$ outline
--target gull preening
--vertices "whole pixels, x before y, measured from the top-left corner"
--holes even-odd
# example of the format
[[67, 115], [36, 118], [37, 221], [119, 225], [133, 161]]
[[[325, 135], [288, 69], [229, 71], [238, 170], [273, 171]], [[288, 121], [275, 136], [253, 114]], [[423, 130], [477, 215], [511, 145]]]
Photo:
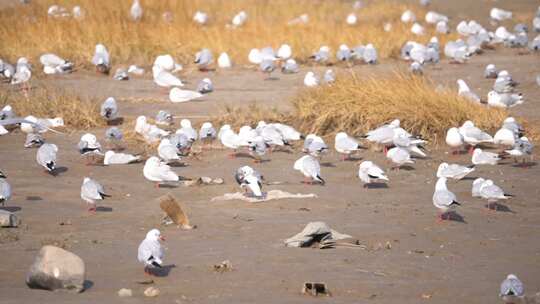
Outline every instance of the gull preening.
[[110, 121], [114, 120], [117, 118], [118, 110], [118, 106], [116, 101], [114, 97], [109, 97], [102, 103], [101, 107], [100, 114], [105, 120]]
[[524, 284], [519, 280], [517, 276], [513, 274], [509, 274], [503, 282], [501, 283], [499, 296], [507, 303], [518, 303], [522, 301], [517, 299], [524, 297]]
[[360, 150], [361, 147], [359, 143], [353, 138], [349, 136], [344, 132], [340, 132], [336, 134], [335, 139], [335, 147], [336, 151], [342, 154], [342, 160], [346, 160], [346, 159], [350, 158], [350, 154], [355, 152], [356, 151]]
[[40, 61], [43, 66], [43, 70], [45, 74], [59, 74], [71, 72], [73, 68], [73, 63], [70, 62], [54, 54], [50, 53], [47, 53], [40, 56]]
[[256, 171], [252, 168], [248, 166], [244, 166], [237, 169], [235, 175], [235, 179], [242, 189], [250, 191], [250, 195], [257, 198], [263, 198], [262, 185], [262, 176]]
[[87, 133], [82, 135], [78, 144], [78, 149], [81, 155], [82, 154], [83, 154], [95, 152], [101, 152], [101, 146], [97, 139], [95, 135], [90, 133]]
[[53, 173], [56, 168], [56, 166], [58, 147], [54, 144], [44, 143], [37, 151], [36, 158], [37, 163], [41, 166], [45, 168], [48, 173]]
[[359, 164], [358, 176], [364, 184], [364, 188], [368, 187], [374, 180], [380, 180], [389, 181], [388, 177], [385, 174], [383, 170], [371, 161], [364, 161]]
[[140, 4], [139, 0], [134, 0], [130, 9], [130, 16], [133, 21], [140, 21], [143, 15], [143, 10], [141, 5]]
[[92, 64], [96, 67], [96, 71], [105, 74], [109, 74], [109, 73], [111, 66], [109, 53], [106, 47], [102, 44], [97, 44], [95, 47], [95, 51], [94, 55], [92, 59]]
[[102, 185], [96, 181], [90, 178], [85, 177], [82, 182], [80, 197], [86, 202], [88, 206], [88, 211], [92, 212], [96, 212], [96, 200], [103, 200], [107, 197], [110, 197], [110, 195], [106, 194]]
[[312, 184], [316, 182], [320, 183], [320, 184], [324, 185], [325, 183], [324, 179], [322, 179], [320, 171], [320, 165], [317, 159], [310, 155], [304, 155], [294, 163], [294, 169], [299, 171], [303, 174], [305, 178], [304, 183], [308, 183]]

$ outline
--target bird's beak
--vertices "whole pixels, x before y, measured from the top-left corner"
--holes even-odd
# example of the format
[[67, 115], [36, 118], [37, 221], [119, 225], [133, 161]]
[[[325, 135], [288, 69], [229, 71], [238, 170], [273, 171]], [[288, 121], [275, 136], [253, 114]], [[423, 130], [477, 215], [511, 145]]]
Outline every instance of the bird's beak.
[[162, 241], [165, 241], [166, 240], [164, 236], [160, 235], [159, 239]]

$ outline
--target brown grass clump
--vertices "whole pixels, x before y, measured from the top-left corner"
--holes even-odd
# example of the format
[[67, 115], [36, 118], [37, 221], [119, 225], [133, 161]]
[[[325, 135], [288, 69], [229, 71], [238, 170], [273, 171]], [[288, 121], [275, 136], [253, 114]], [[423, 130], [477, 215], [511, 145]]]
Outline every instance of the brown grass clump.
[[452, 90], [437, 87], [425, 78], [396, 73], [396, 74], [382, 78], [360, 78], [354, 75], [349, 78], [340, 79], [330, 86], [323, 86], [310, 90], [304, 90], [293, 101], [300, 128], [312, 132], [325, 135], [345, 131], [353, 135], [360, 135], [371, 129], [397, 118], [401, 120], [402, 127], [413, 133], [436, 142], [444, 137], [449, 127], [461, 125], [465, 120], [471, 120], [479, 127], [493, 132], [500, 127], [502, 121], [507, 115], [506, 111], [472, 103], [460, 97]]
[[15, 92], [11, 90], [6, 90], [0, 91], [0, 107], [10, 104], [17, 116], [24, 117], [30, 115], [40, 118], [52, 118], [59, 117], [63, 118], [66, 127], [71, 129], [82, 130], [107, 125], [100, 115], [100, 102], [95, 99], [81, 97], [73, 93], [64, 91], [59, 89], [43, 87], [36, 87], [28, 92], [28, 96], [20, 92]]
[[[322, 45], [328, 45], [335, 51], [343, 42], [351, 47], [361, 43], [373, 43], [378, 50], [380, 58], [386, 58], [397, 54], [404, 42], [411, 39], [426, 43], [434, 32], [433, 26], [427, 26], [428, 34], [420, 38], [410, 33], [411, 24], [402, 24], [399, 19], [404, 10], [412, 9], [420, 20], [427, 12], [418, 6], [379, 1], [374, 1], [357, 11], [358, 23], [355, 27], [345, 24], [346, 15], [354, 11], [349, 1], [298, 0], [275, 0], [271, 1], [245, 0], [178, 0], [142, 1], [144, 12], [141, 22], [133, 22], [129, 17], [130, 1], [86, 0], [34, 1], [29, 5], [18, 6], [0, 11], [0, 36], [11, 43], [0, 44], [0, 54], [13, 61], [20, 56], [26, 56], [35, 61], [43, 53], [52, 52], [80, 64], [88, 65], [96, 43], [104, 43], [111, 53], [113, 63], [150, 63], [160, 53], [169, 53], [185, 64], [192, 62], [194, 53], [204, 47], [211, 49], [217, 59], [219, 52], [227, 52], [236, 63], [246, 63], [249, 50], [254, 47], [272, 46], [276, 48], [283, 43], [291, 44], [296, 58], [306, 58]], [[86, 13], [85, 19], [78, 20], [71, 17], [55, 18], [47, 17], [47, 8], [54, 3], [69, 9], [78, 4]], [[244, 9], [249, 16], [245, 26], [235, 29], [226, 26], [235, 14]], [[211, 22], [206, 26], [197, 25], [192, 19], [197, 9], [208, 13]], [[290, 25], [286, 23], [302, 14], [309, 14], [308, 24]], [[162, 16], [164, 12], [172, 12], [173, 22], [166, 22]], [[392, 31], [384, 32], [383, 25], [388, 22], [392, 24]], [[437, 35], [442, 42], [454, 36]]]
[[363, 135], [367, 131], [397, 118], [401, 120], [402, 127], [416, 135], [420, 135], [435, 144], [443, 143], [448, 128], [461, 125], [465, 120], [471, 120], [478, 126], [493, 133], [500, 127], [502, 120], [508, 116], [506, 111], [472, 103], [458, 96], [454, 90], [437, 88], [429, 79], [396, 73], [382, 78], [360, 78], [356, 75], [340, 78], [332, 85], [306, 89], [300, 92], [292, 101], [294, 109], [293, 113], [280, 113], [275, 110], [269, 110], [253, 105], [248, 109], [239, 109], [227, 108], [222, 116], [214, 120], [218, 126], [223, 123], [229, 123], [235, 127], [246, 124], [255, 125], [260, 120], [288, 123], [305, 133], [315, 133], [322, 136], [332, 136], [341, 131], [356, 136]]

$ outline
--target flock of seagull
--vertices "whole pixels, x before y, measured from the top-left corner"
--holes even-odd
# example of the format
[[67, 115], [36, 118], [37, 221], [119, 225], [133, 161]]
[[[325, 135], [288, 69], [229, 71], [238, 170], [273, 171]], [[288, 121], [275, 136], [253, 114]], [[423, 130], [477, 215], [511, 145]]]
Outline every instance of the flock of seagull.
[[[207, 145], [216, 140], [232, 152], [229, 157], [234, 157], [239, 149], [246, 149], [256, 162], [260, 162], [269, 151], [288, 148], [296, 141], [304, 140], [302, 150], [305, 154], [293, 163], [293, 169], [299, 171], [308, 184], [326, 184], [321, 172], [320, 159], [330, 150], [323, 138], [315, 134], [304, 135], [289, 125], [260, 121], [255, 128], [248, 125], [242, 126], [237, 132], [227, 123], [216, 130], [211, 122], [204, 122], [198, 130], [193, 127], [189, 119], [181, 119], [180, 128], [173, 132], [164, 129], [173, 125], [174, 115], [165, 111], [159, 111], [152, 122], [145, 116], [138, 116], [134, 131], [150, 144], [158, 143], [156, 155], [146, 159], [143, 169], [144, 178], [157, 184], [178, 182], [180, 178], [169, 166], [189, 154], [193, 144], [197, 141]], [[432, 200], [434, 206], [440, 210], [439, 220], [451, 219], [451, 211], [461, 204], [447, 186], [447, 179], [460, 180], [475, 170], [476, 165], [496, 165], [504, 157], [522, 158], [522, 166], [532, 153], [533, 145], [524, 135], [525, 131], [513, 117], [508, 117], [497, 132], [492, 136], [468, 121], [447, 130], [446, 143], [456, 154], [469, 147], [472, 166], [441, 163], [436, 171], [437, 180]], [[463, 38], [446, 44], [442, 53], [453, 61], [463, 63], [489, 45], [500, 44], [509, 47], [526, 47], [534, 51], [540, 50], [540, 35], [529, 42], [527, 24], [517, 24], [512, 32], [500, 25], [493, 33], [473, 20], [464, 20], [457, 25], [456, 30]], [[58, 146], [45, 142], [42, 134], [64, 124], [62, 118], [45, 119], [32, 116], [18, 117], [7, 104], [0, 112], [0, 135], [9, 134], [8, 128], [18, 126], [26, 135], [25, 148], [37, 147], [36, 162], [48, 172], [54, 173], [57, 167]], [[360, 136], [363, 141], [381, 146], [387, 158], [393, 165], [392, 169], [413, 165], [416, 159], [426, 157], [425, 140], [412, 134], [400, 126], [400, 120], [396, 119]], [[485, 68], [484, 77], [496, 79], [485, 101], [471, 90], [464, 80], [457, 79], [458, 95], [474, 103], [485, 103], [489, 106], [507, 108], [524, 103], [523, 95], [515, 91], [517, 84], [507, 70], [498, 71], [491, 63]], [[170, 89], [169, 98], [172, 102], [183, 102], [199, 98], [214, 91], [212, 81], [208, 78], [203, 79], [194, 91], [181, 89], [185, 85], [177, 75], [184, 68], [170, 55], [158, 55], [152, 66], [153, 79], [158, 86]], [[284, 43], [276, 51], [271, 47], [250, 50], [248, 60], [269, 76], [279, 67], [283, 73], [299, 73], [299, 67], [292, 55], [292, 48]], [[434, 37], [426, 45], [409, 40], [401, 50], [401, 57], [411, 62], [410, 69], [413, 74], [422, 74], [424, 64], [439, 62], [441, 49], [438, 39]], [[104, 151], [95, 134], [87, 133], [82, 135], [77, 147], [81, 155], [102, 155], [104, 165], [124, 165], [141, 161], [141, 156], [123, 153], [114, 148]], [[145, 265], [145, 272], [162, 265], [163, 251], [159, 241], [164, 239], [158, 229], [150, 230], [139, 247], [138, 260]], [[338, 62], [377, 64], [377, 51], [372, 43], [351, 48], [342, 43], [334, 56]], [[247, 195], [263, 199], [266, 193], [262, 190], [263, 175], [250, 166], [241, 166], [234, 174], [234, 178]], [[497, 201], [512, 198], [490, 179], [476, 178], [472, 184], [471, 196], [487, 199], [487, 208], [497, 207]], [[0, 75], [12, 84], [26, 86], [32, 75], [32, 69], [27, 58], [21, 57], [14, 66], [0, 59]], [[110, 197], [99, 182], [84, 176], [81, 188], [81, 199], [87, 203], [89, 212], [96, 212], [96, 201]], [[363, 160], [358, 167], [358, 176], [365, 188], [377, 181], [390, 181], [385, 171], [371, 160]], [[346, 160], [366, 147], [358, 139], [343, 132], [335, 134], [334, 149]], [[46, 53], [39, 58], [45, 74], [69, 73], [73, 71], [73, 63], [54, 54]], [[97, 44], [91, 62], [99, 73], [109, 74], [111, 67], [111, 57], [105, 45]], [[440, 35], [450, 33], [449, 17], [431, 10], [425, 16], [426, 26], [432, 25]], [[501, 286], [501, 296], [523, 296], [523, 285], [515, 275], [509, 275]], [[311, 70], [304, 76], [304, 84], [309, 87], [333, 83], [335, 79], [334, 71], [327, 69], [320, 80]], [[119, 107], [114, 97], [109, 97], [101, 104], [100, 115], [107, 121], [118, 119]], [[212, 51], [205, 48], [195, 54], [194, 62], [202, 72], [211, 69], [214, 61]], [[412, 11], [408, 10], [401, 15], [401, 22], [412, 23], [411, 32], [419, 37], [426, 34], [425, 26], [420, 23]], [[84, 18], [84, 11], [78, 6], [70, 14], [65, 8], [55, 5], [49, 8], [48, 14], [53, 17], [65, 17]], [[329, 47], [323, 44], [309, 59], [326, 66], [333, 56]], [[114, 147], [120, 147], [124, 135], [118, 127], [110, 127], [105, 132], [105, 140]], [[4, 204], [11, 198], [11, 188], [5, 175], [0, 171], [0, 204]], [[114, 74], [113, 79], [128, 80], [129, 74], [143, 75], [145, 70], [132, 64], [127, 70], [120, 69]], [[511, 19], [513, 13], [494, 7], [490, 13], [491, 21], [498, 22]], [[135, 0], [129, 11], [134, 22], [142, 19], [143, 9], [139, 1]], [[244, 10], [232, 17], [230, 27], [237, 28], [246, 23], [248, 16]], [[233, 67], [229, 54], [222, 52], [217, 59], [218, 67], [224, 69]], [[192, 20], [202, 26], [208, 23], [209, 15], [198, 10]], [[487, 144], [503, 147], [502, 153], [487, 152], [477, 146]], [[540, 32], [540, 7], [532, 22], [534, 31]], [[309, 16], [305, 13], [288, 24], [309, 23]], [[347, 25], [355, 25], [359, 20], [352, 12], [346, 19]], [[384, 24], [385, 30], [391, 31], [391, 24]], [[164, 14], [164, 18], [172, 18], [172, 14]], [[427, 5], [430, 1], [422, 0], [422, 4]], [[357, 0], [355, 8], [361, 6]]]

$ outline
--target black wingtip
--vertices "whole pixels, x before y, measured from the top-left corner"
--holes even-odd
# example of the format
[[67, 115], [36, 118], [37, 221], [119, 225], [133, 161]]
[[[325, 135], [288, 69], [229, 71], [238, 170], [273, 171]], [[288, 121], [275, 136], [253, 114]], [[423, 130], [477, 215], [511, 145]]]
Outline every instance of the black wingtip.
[[325, 182], [326, 183], [324, 179], [318, 175], [317, 174], [317, 179], [319, 179], [319, 180], [323, 186], [324, 184], [325, 186]]
[[156, 262], [154, 261], [153, 260], [151, 264], [155, 267], [160, 268], [162, 268], [162, 266]]
[[472, 164], [474, 165], [470, 165], [466, 167], [470, 169], [476, 168], [474, 167], [477, 165]]
[[454, 201], [450, 204], [452, 205], [456, 205], [461, 206], [461, 204], [459, 202], [455, 201]]

